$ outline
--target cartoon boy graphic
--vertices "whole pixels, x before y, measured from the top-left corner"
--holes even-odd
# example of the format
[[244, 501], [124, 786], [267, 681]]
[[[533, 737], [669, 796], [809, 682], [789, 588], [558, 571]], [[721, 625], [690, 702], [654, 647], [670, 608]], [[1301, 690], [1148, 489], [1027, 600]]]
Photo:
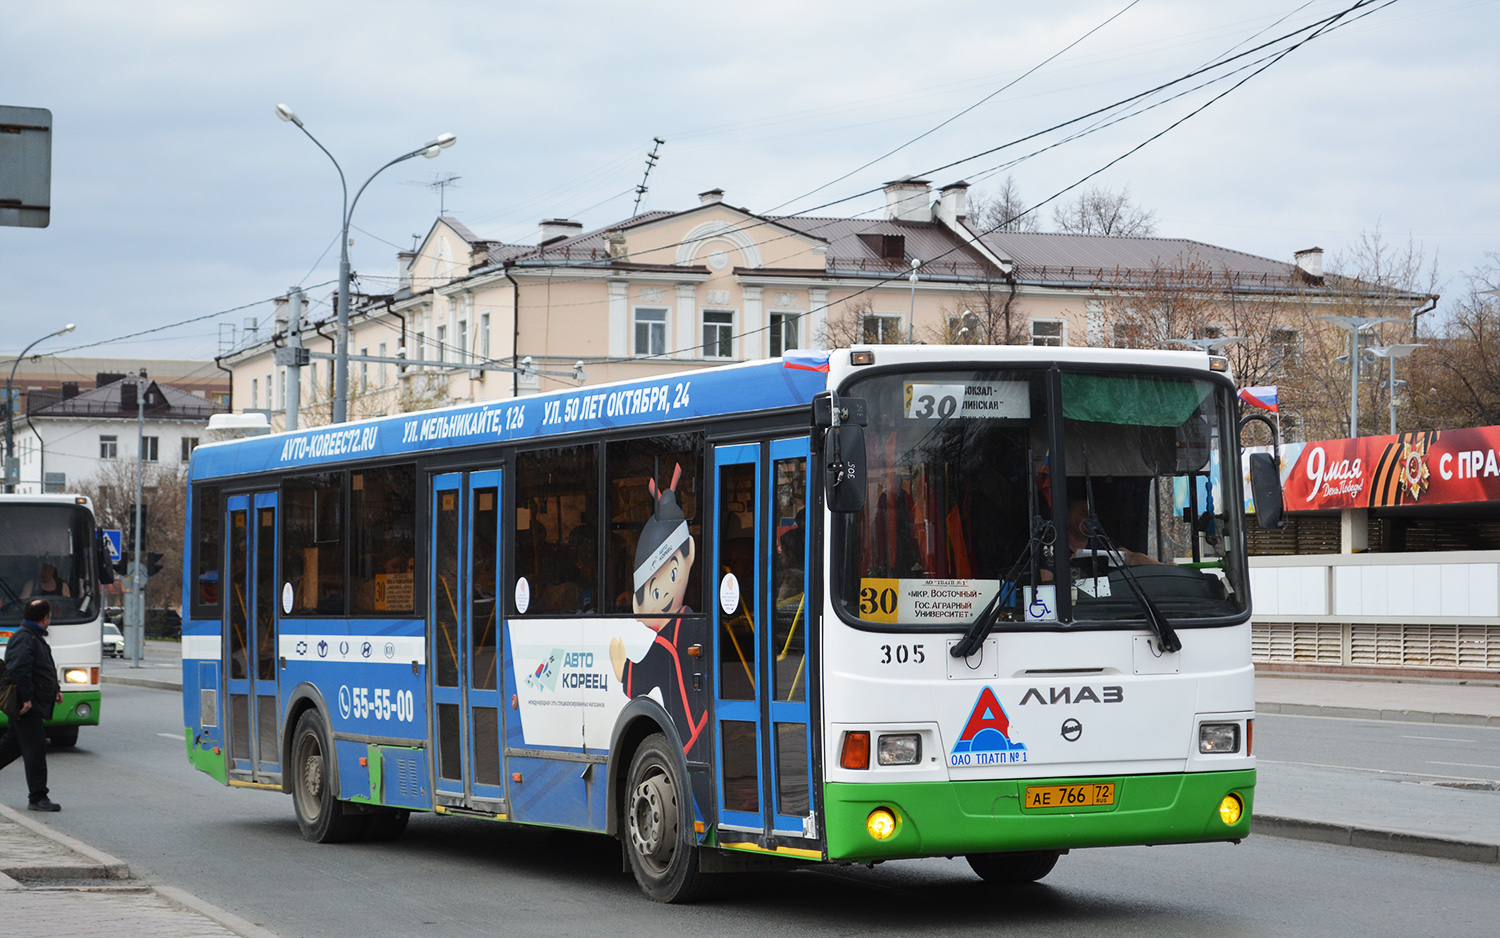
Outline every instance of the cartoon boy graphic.
[[639, 620], [657, 634], [652, 644], [641, 661], [628, 660], [621, 638], [611, 639], [610, 656], [614, 671], [627, 697], [645, 696], [655, 689], [684, 740], [684, 752], [689, 751], [706, 723], [707, 712], [694, 715], [677, 646], [683, 630], [682, 616], [693, 612], [684, 602], [696, 551], [685, 515], [677, 501], [675, 490], [681, 476], [681, 465], [675, 466], [670, 487], [659, 492], [654, 479], [647, 484], [654, 501], [653, 513], [642, 529], [635, 556], [633, 609]]

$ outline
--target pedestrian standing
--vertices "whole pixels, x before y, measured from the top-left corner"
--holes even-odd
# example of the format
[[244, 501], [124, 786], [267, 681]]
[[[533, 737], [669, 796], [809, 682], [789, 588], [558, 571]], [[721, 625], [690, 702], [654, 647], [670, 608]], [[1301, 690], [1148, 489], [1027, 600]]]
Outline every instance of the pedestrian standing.
[[43, 722], [51, 716], [55, 704], [62, 700], [56, 669], [47, 639], [47, 633], [51, 620], [51, 604], [44, 599], [32, 599], [23, 609], [23, 621], [9, 639], [4, 662], [7, 680], [17, 687], [18, 714], [9, 718], [9, 727], [0, 740], [0, 770], [19, 757], [23, 760], [28, 787], [28, 806], [31, 810], [55, 812], [61, 807], [48, 798], [46, 751], [47, 742]]

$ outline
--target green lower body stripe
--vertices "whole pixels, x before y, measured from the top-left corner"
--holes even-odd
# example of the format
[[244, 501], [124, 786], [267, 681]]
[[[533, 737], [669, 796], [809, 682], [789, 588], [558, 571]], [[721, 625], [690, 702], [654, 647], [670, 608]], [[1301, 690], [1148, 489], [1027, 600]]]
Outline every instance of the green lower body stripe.
[[[859, 861], [1009, 851], [1219, 841], [1244, 837], [1249, 833], [1256, 773], [1248, 770], [1134, 776], [908, 783], [828, 783], [823, 790], [829, 859]], [[1026, 787], [1093, 784], [1114, 783], [1114, 804], [1082, 807], [1027, 808], [1022, 804]], [[892, 810], [898, 820], [895, 834], [885, 841], [876, 840], [865, 828], [869, 813], [881, 807]], [[1228, 794], [1238, 795], [1244, 809], [1234, 825], [1226, 824], [1218, 808]]]

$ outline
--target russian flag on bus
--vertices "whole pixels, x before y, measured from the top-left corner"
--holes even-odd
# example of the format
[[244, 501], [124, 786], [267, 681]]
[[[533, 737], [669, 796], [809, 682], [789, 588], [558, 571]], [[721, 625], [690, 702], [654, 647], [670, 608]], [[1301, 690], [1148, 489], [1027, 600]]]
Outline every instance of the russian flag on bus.
[[1258, 386], [1240, 389], [1237, 396], [1243, 401], [1256, 407], [1270, 411], [1274, 413], [1279, 413], [1278, 396], [1277, 386]]
[[783, 367], [788, 368], [826, 373], [830, 370], [830, 353], [826, 351], [797, 349], [790, 349], [783, 352]]

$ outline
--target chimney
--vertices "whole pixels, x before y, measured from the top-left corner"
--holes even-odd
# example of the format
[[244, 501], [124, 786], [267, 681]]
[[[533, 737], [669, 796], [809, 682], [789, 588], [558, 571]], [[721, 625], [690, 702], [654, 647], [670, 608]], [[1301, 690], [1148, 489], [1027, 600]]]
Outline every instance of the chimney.
[[628, 254], [625, 236], [622, 232], [616, 231], [606, 232], [605, 238], [607, 243], [609, 256], [614, 259], [625, 258]]
[[127, 380], [120, 383], [120, 408], [122, 412], [134, 413], [137, 409], [137, 383], [133, 380]]
[[940, 191], [939, 201], [937, 208], [938, 216], [951, 225], [956, 224], [967, 216], [967, 191], [969, 184], [962, 180], [943, 187]]
[[416, 251], [399, 251], [397, 255], [398, 261], [398, 290], [410, 291], [412, 283], [412, 264], [417, 255]]
[[714, 188], [698, 194], [701, 205], [708, 205], [723, 202], [724, 190], [720, 188]]
[[1295, 264], [1304, 273], [1310, 277], [1319, 280], [1323, 279], [1323, 250], [1320, 246], [1295, 252]]
[[76, 381], [64, 381], [61, 385], [62, 400], [66, 400], [78, 396], [79, 392], [79, 383]]
[[910, 176], [884, 184], [884, 190], [886, 198], [885, 219], [915, 222], [928, 222], [932, 221], [931, 190], [930, 181]]
[[583, 227], [582, 222], [566, 219], [543, 219], [540, 223], [538, 245], [544, 245], [562, 239], [576, 236], [582, 233]]
[[102, 388], [125, 378], [124, 373], [116, 373], [102, 372], [96, 374], [96, 388]]

